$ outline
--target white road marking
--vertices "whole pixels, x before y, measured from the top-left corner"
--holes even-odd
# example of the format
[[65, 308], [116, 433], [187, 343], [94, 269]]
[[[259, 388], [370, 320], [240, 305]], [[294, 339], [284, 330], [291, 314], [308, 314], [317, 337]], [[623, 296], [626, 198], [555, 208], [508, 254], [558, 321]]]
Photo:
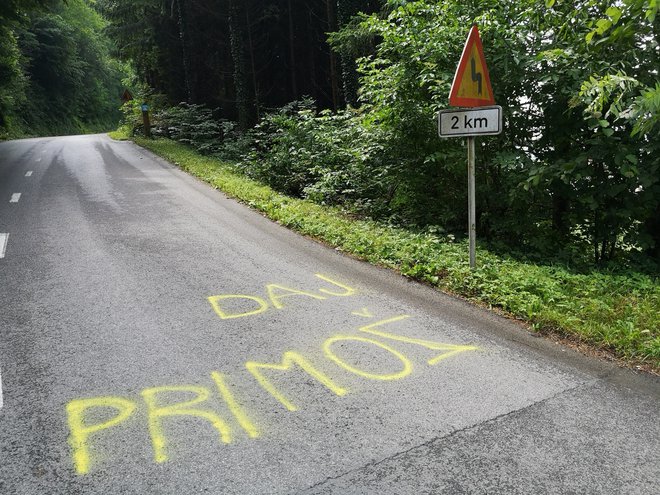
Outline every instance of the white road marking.
[[13, 193], [10, 200], [10, 203], [18, 203], [19, 200], [21, 196], [21, 193]]
[[25, 175], [27, 177], [33, 176], [32, 175], [33, 172], [31, 171], [27, 171]]
[[2, 382], [1, 371], [0, 374], [0, 410], [3, 406], [3, 397], [2, 386]]
[[4, 258], [8, 239], [9, 235], [8, 233], [0, 233], [0, 259]]
[[35, 161], [39, 162], [43, 159], [39, 158]]

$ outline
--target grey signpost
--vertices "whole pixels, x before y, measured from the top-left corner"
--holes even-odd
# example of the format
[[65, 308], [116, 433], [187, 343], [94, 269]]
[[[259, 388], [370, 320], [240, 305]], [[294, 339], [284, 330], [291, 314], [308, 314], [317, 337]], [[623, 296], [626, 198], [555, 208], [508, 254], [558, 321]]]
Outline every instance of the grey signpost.
[[439, 136], [444, 138], [457, 137], [466, 137], [468, 153], [468, 223], [469, 245], [469, 262], [472, 269], [476, 267], [476, 224], [475, 161], [475, 140], [476, 136], [496, 135], [502, 132], [502, 110], [500, 106], [490, 106], [471, 109], [451, 109], [440, 111], [438, 117]]
[[440, 111], [438, 118], [439, 135], [444, 138], [455, 137], [466, 137], [468, 152], [468, 209], [469, 259], [471, 269], [476, 268], [476, 218], [475, 195], [475, 136], [496, 135], [502, 132], [502, 108], [496, 105], [477, 24], [473, 24], [468, 34], [449, 94], [449, 105], [457, 108]]
[[476, 267], [476, 204], [475, 171], [475, 137], [467, 136], [468, 160], [468, 222], [469, 244], [469, 260], [470, 268], [473, 269]]

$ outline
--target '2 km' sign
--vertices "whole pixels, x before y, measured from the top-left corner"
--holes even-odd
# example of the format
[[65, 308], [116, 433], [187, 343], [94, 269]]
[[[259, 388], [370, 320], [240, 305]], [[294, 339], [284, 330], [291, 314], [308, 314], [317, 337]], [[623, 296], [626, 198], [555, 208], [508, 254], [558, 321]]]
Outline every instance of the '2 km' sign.
[[501, 106], [493, 106], [491, 107], [480, 107], [476, 109], [452, 109], [439, 112], [439, 135], [442, 137], [455, 137], [485, 135], [496, 135], [501, 133], [502, 127]]

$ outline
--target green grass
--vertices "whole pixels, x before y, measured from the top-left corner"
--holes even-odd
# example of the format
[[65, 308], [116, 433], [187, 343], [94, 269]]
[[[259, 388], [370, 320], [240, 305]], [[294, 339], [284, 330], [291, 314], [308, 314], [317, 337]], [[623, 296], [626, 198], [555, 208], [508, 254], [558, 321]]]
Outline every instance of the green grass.
[[130, 138], [129, 129], [125, 126], [124, 126], [114, 131], [108, 132], [109, 137], [110, 137], [115, 140], [122, 141], [127, 140]]
[[183, 145], [167, 140], [134, 139], [138, 144], [149, 149], [185, 170], [247, 204], [286, 226], [318, 239], [369, 262], [398, 270], [404, 275], [430, 284], [443, 290], [491, 307], [501, 308], [509, 314], [527, 321], [535, 331], [556, 333], [610, 352], [631, 364], [642, 364], [655, 371], [660, 371], [660, 285], [657, 280], [642, 274], [613, 275], [596, 271], [588, 274], [576, 274], [558, 266], [541, 266], [497, 256], [482, 249], [478, 249], [478, 269], [469, 270], [466, 243], [447, 243], [430, 234], [419, 234], [369, 221], [350, 218], [338, 210], [280, 194], [233, 171], [230, 165], [213, 158], [202, 156]]

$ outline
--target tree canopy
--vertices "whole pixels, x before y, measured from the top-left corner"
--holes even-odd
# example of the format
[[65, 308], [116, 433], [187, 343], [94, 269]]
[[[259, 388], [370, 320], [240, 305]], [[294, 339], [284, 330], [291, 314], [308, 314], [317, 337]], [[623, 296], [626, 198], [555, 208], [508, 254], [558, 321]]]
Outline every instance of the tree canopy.
[[104, 34], [106, 23], [89, 0], [9, 0], [0, 7], [0, 134], [21, 135], [42, 135], [83, 132], [90, 130], [107, 130], [117, 125], [121, 115], [119, 110], [123, 69], [111, 56], [112, 42]]
[[109, 33], [116, 42], [120, 56], [133, 62], [140, 77], [154, 90], [165, 94], [174, 102], [204, 103], [218, 108], [223, 117], [239, 121], [244, 129], [255, 123], [265, 108], [275, 108], [305, 96], [312, 96], [322, 107], [337, 109], [343, 104], [341, 70], [351, 71], [341, 63], [350, 65], [354, 61], [341, 59], [330, 48], [327, 42], [327, 33], [337, 30], [339, 21], [347, 20], [360, 9], [372, 12], [380, 7], [379, 1], [281, 0], [98, 0], [101, 11], [111, 22]]

